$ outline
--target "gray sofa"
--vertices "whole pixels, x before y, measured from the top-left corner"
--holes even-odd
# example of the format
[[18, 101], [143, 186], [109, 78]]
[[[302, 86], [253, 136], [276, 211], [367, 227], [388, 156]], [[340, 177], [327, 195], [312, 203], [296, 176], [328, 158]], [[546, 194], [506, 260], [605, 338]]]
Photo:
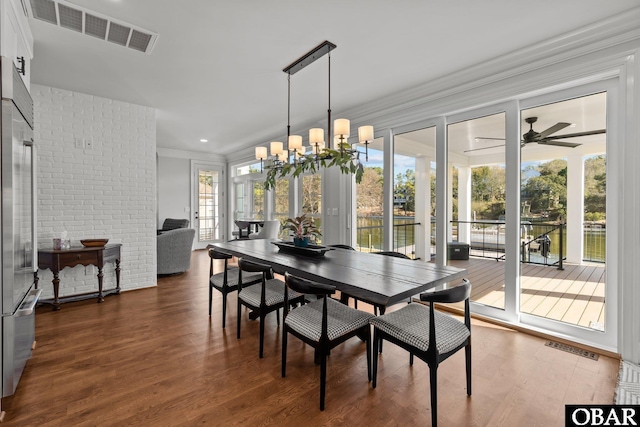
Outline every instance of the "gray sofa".
[[180, 228], [172, 230], [166, 231], [157, 236], [157, 275], [181, 273], [189, 269], [192, 247], [195, 234], [195, 230], [188, 228]]

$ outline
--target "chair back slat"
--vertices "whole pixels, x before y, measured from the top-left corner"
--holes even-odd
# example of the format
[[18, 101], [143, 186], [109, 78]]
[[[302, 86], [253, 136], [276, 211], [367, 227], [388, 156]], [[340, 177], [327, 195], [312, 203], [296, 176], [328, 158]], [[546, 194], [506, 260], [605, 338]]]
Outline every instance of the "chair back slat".
[[209, 250], [209, 256], [213, 259], [231, 259], [233, 255], [228, 254], [218, 251], [214, 248]]
[[238, 258], [238, 265], [241, 270], [249, 272], [268, 272], [271, 270], [271, 266], [264, 264], [246, 260], [242, 258]]
[[315, 282], [299, 277], [292, 275], [285, 271], [285, 282], [289, 288], [299, 293], [304, 294], [327, 295], [331, 295], [335, 293], [336, 287], [332, 285], [328, 285]]
[[455, 287], [433, 292], [429, 292], [420, 294], [420, 300], [423, 301], [435, 303], [454, 303], [463, 301], [469, 298], [471, 290], [471, 283], [467, 279], [463, 279], [463, 284]]

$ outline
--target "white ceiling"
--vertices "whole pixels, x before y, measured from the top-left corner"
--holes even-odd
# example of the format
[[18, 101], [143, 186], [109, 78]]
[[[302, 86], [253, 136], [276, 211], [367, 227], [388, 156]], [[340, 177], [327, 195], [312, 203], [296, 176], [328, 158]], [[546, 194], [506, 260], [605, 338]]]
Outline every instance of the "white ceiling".
[[[35, 56], [32, 63], [32, 83], [45, 85], [153, 107], [157, 109], [157, 147], [226, 154], [274, 139], [283, 140], [286, 133], [286, 74], [281, 70], [325, 39], [338, 45], [331, 55], [332, 75], [332, 108], [334, 115], [447, 74], [570, 31], [637, 6], [637, 0], [604, 1], [600, 0], [459, 0], [455, 1], [395, 0], [327, 0], [321, 1], [271, 0], [217, 1], [209, 0], [172, 1], [162, 0], [72, 0], [71, 3], [157, 33], [159, 37], [152, 52], [145, 54], [30, 18], [35, 41]], [[326, 121], [327, 97], [326, 62], [324, 58], [292, 76], [292, 100], [291, 119], [293, 127]], [[541, 119], [539, 130], [549, 127]]]

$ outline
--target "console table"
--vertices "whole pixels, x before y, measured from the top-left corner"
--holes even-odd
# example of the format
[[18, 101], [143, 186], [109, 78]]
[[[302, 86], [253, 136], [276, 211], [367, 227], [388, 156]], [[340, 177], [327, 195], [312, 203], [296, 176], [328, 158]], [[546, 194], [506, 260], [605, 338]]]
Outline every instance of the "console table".
[[[103, 302], [105, 295], [120, 293], [120, 276], [121, 244], [106, 244], [108, 245], [97, 247], [73, 247], [64, 250], [44, 249], [38, 249], [38, 265], [39, 269], [50, 269], [53, 273], [53, 279], [52, 281], [54, 293], [53, 301], [41, 301], [53, 304], [53, 310], [59, 310], [61, 302], [73, 301], [95, 297], [97, 296], [97, 303]], [[87, 266], [94, 265], [98, 268], [98, 294], [92, 293], [78, 294], [60, 298], [59, 295], [59, 272], [66, 267], [73, 267], [79, 265]], [[115, 263], [116, 283], [116, 288], [103, 291], [103, 266], [109, 262]], [[35, 274], [35, 286], [37, 289], [38, 283], [37, 271]]]

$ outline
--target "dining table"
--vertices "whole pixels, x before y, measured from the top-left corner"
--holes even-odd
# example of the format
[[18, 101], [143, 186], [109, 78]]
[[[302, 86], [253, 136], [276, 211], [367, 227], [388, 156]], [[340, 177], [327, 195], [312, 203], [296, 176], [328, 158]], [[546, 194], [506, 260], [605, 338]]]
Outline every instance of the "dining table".
[[212, 243], [209, 247], [231, 255], [270, 265], [275, 273], [284, 274], [285, 272], [314, 281], [335, 286], [341, 292], [378, 307], [382, 314], [388, 306], [404, 301], [413, 296], [446, 283], [456, 285], [468, 274], [465, 269], [428, 262], [384, 256], [378, 254], [327, 247], [323, 250], [310, 251], [300, 250], [280, 250], [284, 247], [279, 240], [260, 239], [258, 240], [236, 240]]

